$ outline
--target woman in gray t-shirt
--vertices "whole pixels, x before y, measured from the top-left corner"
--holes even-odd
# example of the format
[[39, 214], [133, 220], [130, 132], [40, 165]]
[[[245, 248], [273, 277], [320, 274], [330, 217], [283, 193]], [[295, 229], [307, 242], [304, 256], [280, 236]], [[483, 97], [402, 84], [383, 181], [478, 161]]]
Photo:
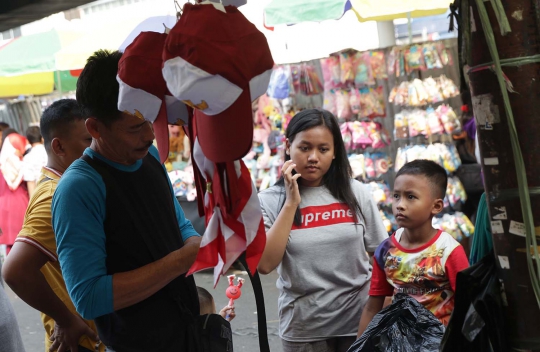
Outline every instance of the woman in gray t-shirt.
[[284, 352], [305, 351], [345, 352], [355, 340], [360, 316], [368, 294], [371, 272], [368, 253], [373, 252], [382, 241], [388, 237], [377, 208], [367, 187], [351, 178], [351, 170], [337, 120], [329, 111], [312, 109], [300, 112], [291, 121], [286, 132], [286, 154], [281, 178], [276, 185], [259, 193], [267, 234], [267, 243], [258, 268], [259, 272], [266, 274], [276, 269], [279, 275], [277, 286], [280, 291], [279, 302], [280, 331]]

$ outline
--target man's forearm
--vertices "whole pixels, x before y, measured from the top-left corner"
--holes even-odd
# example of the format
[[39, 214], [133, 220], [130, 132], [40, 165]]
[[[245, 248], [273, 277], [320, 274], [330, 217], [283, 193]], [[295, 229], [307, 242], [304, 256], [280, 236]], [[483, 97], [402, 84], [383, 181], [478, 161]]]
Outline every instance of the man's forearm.
[[113, 275], [113, 305], [115, 311], [124, 308], [128, 307], [140, 302], [154, 294], [180, 275], [185, 274], [189, 269], [195, 260], [200, 246], [201, 237], [190, 237], [182, 248], [171, 253], [159, 260], [129, 272], [119, 273]]
[[51, 317], [60, 325], [66, 326], [73, 319], [74, 315], [58, 297], [54, 292], [39, 269], [36, 271], [28, 271], [20, 275], [12, 275], [16, 277], [6, 276], [6, 282], [10, 287], [22, 300], [35, 309]]

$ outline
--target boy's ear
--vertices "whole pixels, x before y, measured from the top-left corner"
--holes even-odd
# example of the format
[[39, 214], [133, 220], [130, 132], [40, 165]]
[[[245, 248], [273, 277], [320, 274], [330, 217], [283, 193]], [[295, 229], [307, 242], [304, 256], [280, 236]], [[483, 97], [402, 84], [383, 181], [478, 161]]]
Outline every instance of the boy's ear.
[[432, 210], [432, 215], [436, 215], [440, 213], [444, 208], [444, 200], [442, 199], [436, 199], [434, 202]]

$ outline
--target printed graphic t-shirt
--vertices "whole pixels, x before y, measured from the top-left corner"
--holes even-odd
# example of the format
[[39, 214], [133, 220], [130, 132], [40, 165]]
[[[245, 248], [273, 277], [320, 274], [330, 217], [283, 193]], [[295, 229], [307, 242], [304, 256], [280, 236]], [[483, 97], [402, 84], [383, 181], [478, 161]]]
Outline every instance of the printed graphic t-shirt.
[[[301, 187], [301, 205], [302, 222], [300, 226], [293, 225], [282, 261], [276, 269], [279, 275], [277, 286], [280, 292], [278, 303], [280, 324], [279, 333], [282, 339], [293, 342], [319, 341], [338, 336], [356, 336], [359, 319], [368, 296], [371, 268], [367, 252], [374, 252], [378, 245], [388, 237], [376, 206], [367, 187], [356, 180], [351, 180], [351, 185], [362, 211], [359, 223], [355, 225], [352, 211], [344, 204], [334, 198], [326, 187]], [[259, 193], [265, 225], [268, 231], [276, 219], [285, 195], [283, 187], [274, 186]]]
[[374, 256], [373, 275], [369, 295], [374, 296], [391, 296], [397, 293], [407, 293], [416, 299], [435, 315], [443, 324], [447, 325], [454, 307], [455, 286], [457, 273], [470, 266], [462, 246], [448, 233], [439, 231], [430, 242], [416, 249], [408, 249], [401, 246], [400, 242], [404, 229], [399, 229], [394, 235], [384, 241], [377, 249]]

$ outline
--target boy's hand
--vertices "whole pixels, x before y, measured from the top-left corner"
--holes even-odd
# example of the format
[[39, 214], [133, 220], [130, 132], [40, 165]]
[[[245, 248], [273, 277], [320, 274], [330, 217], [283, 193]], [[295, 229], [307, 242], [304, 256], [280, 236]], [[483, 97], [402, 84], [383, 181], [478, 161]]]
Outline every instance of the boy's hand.
[[235, 308], [236, 307], [227, 305], [219, 312], [219, 316], [220, 315], [226, 320], [230, 322], [231, 320], [235, 318], [236, 314], [235, 313]]

